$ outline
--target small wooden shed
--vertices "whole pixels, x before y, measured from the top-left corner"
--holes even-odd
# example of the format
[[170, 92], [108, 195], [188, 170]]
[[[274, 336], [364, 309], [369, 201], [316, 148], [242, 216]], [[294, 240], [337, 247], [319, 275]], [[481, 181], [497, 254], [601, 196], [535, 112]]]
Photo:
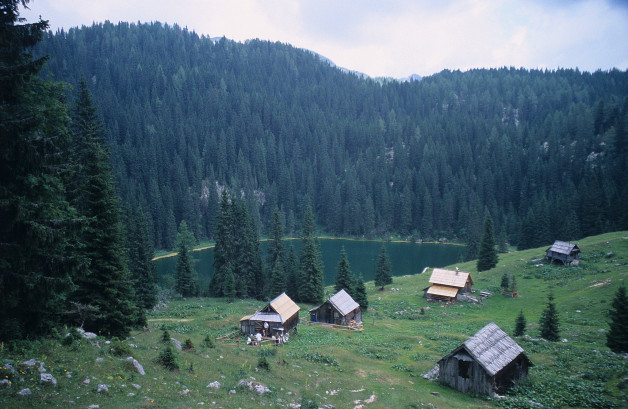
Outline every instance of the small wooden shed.
[[310, 310], [309, 311], [311, 321], [339, 325], [348, 325], [350, 321], [354, 321], [357, 323], [362, 323], [362, 316], [359, 304], [343, 289], [342, 289], [331, 297], [326, 302], [319, 306]]
[[263, 332], [264, 327], [264, 323], [268, 323], [269, 330], [266, 336], [274, 336], [278, 337], [285, 334], [293, 328], [296, 333], [299, 316], [300, 307], [290, 299], [288, 295], [283, 293], [271, 301], [262, 309], [252, 315], [243, 317], [240, 321], [242, 335], [252, 335]]
[[458, 294], [470, 292], [473, 281], [469, 273], [460, 271], [456, 268], [456, 270], [449, 270], [437, 268], [434, 268], [429, 281], [432, 285], [424, 289], [426, 298], [430, 301], [449, 302], [455, 301]]
[[571, 265], [579, 263], [580, 255], [579, 257], [580, 250], [577, 244], [557, 240], [551, 247], [547, 249], [546, 254], [546, 258], [551, 262], [559, 262], [565, 265]]
[[439, 381], [463, 393], [473, 391], [482, 394], [500, 393], [528, 374], [528, 368], [533, 365], [519, 345], [495, 324], [491, 322], [451, 352], [438, 361], [439, 369]]

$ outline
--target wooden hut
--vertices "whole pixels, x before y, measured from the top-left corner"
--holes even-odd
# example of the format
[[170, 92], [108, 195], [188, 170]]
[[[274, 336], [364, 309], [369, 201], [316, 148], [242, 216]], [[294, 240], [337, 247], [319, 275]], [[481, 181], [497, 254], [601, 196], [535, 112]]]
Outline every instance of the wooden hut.
[[[274, 336], [278, 337], [287, 333], [293, 329], [296, 331], [299, 318], [299, 313], [300, 307], [295, 303], [284, 293], [283, 293], [271, 301], [262, 309], [252, 315], [243, 317], [240, 321], [242, 335], [250, 335], [267, 332], [264, 335], [268, 337]], [[264, 324], [268, 322], [268, 330], [264, 332]]]
[[580, 256], [579, 258], [580, 249], [576, 244], [562, 241], [556, 241], [551, 247], [547, 249], [546, 254], [546, 258], [551, 262], [559, 262], [565, 265], [578, 265]]
[[342, 289], [331, 297], [324, 303], [318, 307], [309, 310], [311, 321], [345, 326], [349, 324], [350, 321], [354, 321], [358, 324], [362, 322], [362, 316], [359, 304], [343, 289]]
[[491, 322], [451, 352], [438, 361], [439, 371], [439, 381], [465, 393], [471, 391], [483, 394], [501, 393], [505, 389], [511, 386], [517, 381], [527, 376], [529, 367], [533, 365], [519, 345], [495, 324]]
[[473, 281], [469, 273], [460, 271], [456, 268], [456, 270], [450, 270], [434, 268], [429, 281], [432, 285], [425, 289], [425, 295], [428, 301], [452, 302], [455, 301], [458, 294], [470, 292]]

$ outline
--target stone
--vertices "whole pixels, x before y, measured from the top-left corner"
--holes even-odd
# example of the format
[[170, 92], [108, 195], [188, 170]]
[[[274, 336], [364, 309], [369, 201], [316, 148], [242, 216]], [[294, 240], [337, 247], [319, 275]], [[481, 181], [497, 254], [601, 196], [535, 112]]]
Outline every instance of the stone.
[[183, 390], [178, 393], [182, 396], [186, 396], [190, 391], [190, 390], [186, 388], [186, 389]]
[[44, 368], [44, 363], [42, 362], [38, 363], [40, 364], [38, 369], [40, 373], [45, 373], [46, 371], [45, 366]]
[[101, 393], [106, 392], [104, 393], [108, 392], [108, 386], [105, 384], [98, 384], [97, 389], [97, 393]]
[[432, 392], [430, 393], [434, 396], [440, 396], [440, 393], [438, 392]]
[[17, 372], [13, 366], [11, 364], [7, 363], [3, 365], [5, 370], [9, 371], [10, 374], [16, 374]]
[[219, 389], [220, 389], [221, 385], [220, 382], [216, 381], [212, 382], [207, 385], [208, 388]]
[[132, 357], [127, 357], [126, 360], [126, 362], [130, 362], [138, 373], [141, 375], [145, 375], [145, 372], [142, 365], [135, 359]]
[[231, 394], [236, 394], [236, 390], [234, 389], [232, 389], [228, 392]]
[[95, 404], [93, 405], [91, 405], [86, 408], [88, 409], [99, 409], [100, 407], [99, 405]]
[[58, 385], [57, 384], [57, 381], [52, 374], [46, 373], [41, 373], [40, 377], [40, 381], [44, 383], [50, 383], [54, 386]]
[[267, 392], [270, 392], [270, 389], [266, 386], [258, 382], [242, 380], [240, 380], [237, 385], [237, 386], [246, 385], [249, 389], [250, 390], [255, 392], [259, 395], [261, 395]]
[[96, 362], [99, 363], [104, 361], [104, 358], [102, 357], [98, 357], [97, 359], [96, 357]]
[[567, 343], [569, 341], [565, 338], [564, 338], [560, 341], [563, 343]]
[[90, 339], [88, 340], [96, 339], [98, 335], [92, 332], [85, 332], [82, 334], [85, 339]]
[[35, 366], [37, 363], [38, 362], [34, 359], [30, 359], [21, 363], [26, 366], [31, 367]]
[[3, 379], [1, 380], [0, 381], [0, 385], [5, 385], [10, 386], [11, 382], [7, 379]]
[[28, 388], [27, 388], [20, 390], [18, 393], [18, 395], [23, 396], [31, 395], [32, 393], [32, 391]]
[[87, 377], [81, 382], [85, 385], [89, 385], [90, 383], [90, 379], [91, 378]]
[[141, 385], [133, 383], [131, 384], [135, 389], [139, 389], [137, 390], [141, 389]]
[[171, 338], [171, 340], [175, 346], [178, 350], [182, 350], [182, 343], [174, 338]]

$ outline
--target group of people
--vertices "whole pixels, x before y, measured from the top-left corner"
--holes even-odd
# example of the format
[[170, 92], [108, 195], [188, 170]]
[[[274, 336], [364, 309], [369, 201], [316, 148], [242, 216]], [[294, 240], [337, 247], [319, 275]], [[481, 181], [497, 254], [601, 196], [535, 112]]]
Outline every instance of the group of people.
[[276, 336], [274, 335], [270, 336], [270, 330], [268, 322], [264, 322], [261, 333], [257, 332], [254, 336], [252, 335], [247, 338], [247, 345], [257, 345], [257, 346], [261, 345], [263, 338], [268, 338], [269, 336], [273, 344], [278, 345], [283, 343], [284, 339], [283, 334]]

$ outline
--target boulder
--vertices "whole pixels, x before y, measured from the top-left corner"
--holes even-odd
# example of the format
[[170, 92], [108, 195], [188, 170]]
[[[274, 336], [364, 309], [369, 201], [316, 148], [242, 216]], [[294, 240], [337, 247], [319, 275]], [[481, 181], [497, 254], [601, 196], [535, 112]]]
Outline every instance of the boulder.
[[22, 362], [22, 365], [29, 366], [27, 367], [32, 367], [36, 365], [37, 363], [38, 362], [34, 359], [32, 359]]
[[104, 393], [108, 392], [108, 386], [105, 384], [98, 384], [97, 389], [97, 393], [101, 393], [106, 392]]
[[182, 343], [174, 338], [171, 338], [171, 340], [174, 344], [175, 346], [178, 350], [182, 350]]
[[85, 385], [89, 385], [90, 383], [90, 379], [89, 377], [85, 377], [85, 379], [81, 382]]
[[262, 395], [267, 392], [270, 392], [270, 389], [266, 386], [258, 382], [244, 380], [240, 380], [237, 385], [238, 386], [247, 386], [249, 390], [256, 392], [258, 395]]
[[145, 375], [145, 372], [142, 365], [135, 359], [132, 357], [128, 357], [127, 356], [126, 361], [131, 363], [136, 370], [140, 375]]
[[18, 395], [23, 396], [31, 395], [32, 393], [32, 391], [28, 388], [27, 388], [20, 390], [18, 393]]
[[57, 384], [57, 381], [52, 374], [46, 373], [41, 373], [40, 377], [40, 381], [43, 383], [50, 383], [54, 386], [58, 385]]
[[207, 388], [220, 389], [221, 386], [220, 382], [216, 381], [212, 382], [207, 385]]

